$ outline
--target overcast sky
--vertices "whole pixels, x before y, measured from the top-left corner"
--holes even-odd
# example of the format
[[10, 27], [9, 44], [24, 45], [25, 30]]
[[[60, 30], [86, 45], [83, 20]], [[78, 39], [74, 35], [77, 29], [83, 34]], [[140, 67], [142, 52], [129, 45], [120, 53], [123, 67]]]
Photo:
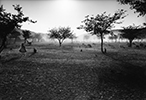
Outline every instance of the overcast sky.
[[128, 10], [127, 14], [129, 15], [125, 18], [123, 23], [119, 25], [116, 25], [115, 29], [116, 28], [121, 28], [121, 26], [125, 26], [132, 25], [133, 23], [137, 25], [143, 25], [141, 24], [145, 21], [144, 17], [137, 17], [137, 14], [134, 14], [134, 11], [129, 9], [129, 6], [127, 5], [121, 5], [115, 0], [1, 0], [0, 3], [1, 4], [3, 5], [7, 12], [15, 12], [13, 9], [12, 5], [15, 4], [19, 4], [23, 7], [23, 11], [25, 15], [30, 17], [31, 19], [36, 20], [37, 20], [37, 23], [33, 24], [31, 23], [27, 23], [23, 24], [22, 29], [28, 29], [37, 32], [41, 32], [45, 33], [50, 29], [54, 27], [65, 26], [70, 26], [73, 31], [78, 35], [84, 32], [85, 31], [78, 30], [75, 28], [81, 25], [81, 21], [84, 20], [85, 16], [88, 15], [94, 15], [99, 14], [105, 11], [109, 14], [113, 14], [118, 9], [124, 8], [122, 9]]

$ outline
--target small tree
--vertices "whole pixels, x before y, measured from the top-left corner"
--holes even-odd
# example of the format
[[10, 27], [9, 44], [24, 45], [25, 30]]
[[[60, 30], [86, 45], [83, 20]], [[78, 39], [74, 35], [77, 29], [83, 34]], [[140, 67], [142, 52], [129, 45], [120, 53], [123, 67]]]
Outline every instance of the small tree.
[[146, 13], [146, 0], [116, 0], [122, 4], [129, 4], [130, 5], [130, 9], [135, 9], [135, 12], [140, 14], [138, 15], [140, 16], [144, 16]]
[[78, 37], [74, 34], [73, 34], [71, 36], [70, 34], [69, 40], [70, 38], [73, 44], [73, 40], [77, 38]]
[[15, 10], [16, 10], [18, 14], [13, 14], [6, 12], [2, 5], [0, 7], [0, 34], [1, 32], [0, 37], [1, 42], [0, 45], [0, 54], [4, 49], [5, 45], [9, 35], [13, 33], [12, 32], [15, 28], [15, 27], [19, 28], [22, 26], [19, 24], [27, 21], [31, 21], [30, 22], [34, 23], [37, 21], [33, 21], [28, 18], [30, 17], [24, 17], [23, 10], [22, 12], [22, 7], [19, 6], [21, 5], [13, 5], [14, 9]]
[[23, 30], [23, 35], [22, 35], [24, 39], [24, 43], [27, 43], [27, 38], [28, 40], [31, 36], [31, 32], [28, 30]]
[[126, 11], [125, 12], [122, 8], [122, 10], [117, 10], [119, 11], [115, 12], [115, 14], [111, 16], [110, 14], [106, 15], [106, 12], [105, 12], [101, 14], [97, 14], [94, 18], [94, 16], [89, 17], [89, 15], [88, 15], [84, 18], [86, 19], [81, 22], [85, 24], [83, 25], [82, 25], [76, 29], [83, 29], [87, 32], [88, 32], [93, 35], [97, 35], [96, 36], [101, 38], [101, 52], [104, 53], [106, 52], [106, 49], [103, 48], [103, 40], [104, 34], [106, 34], [110, 33], [110, 29], [115, 25], [113, 24], [120, 24], [121, 22], [122, 21], [118, 22], [119, 19], [122, 19], [126, 16], [124, 15]]
[[49, 34], [48, 34], [50, 38], [55, 39], [57, 39], [59, 43], [60, 48], [62, 44], [65, 39], [70, 38], [71, 35], [74, 35], [72, 33], [74, 32], [72, 32], [70, 27], [60, 27], [57, 29], [58, 28], [54, 28], [50, 30], [49, 29]]
[[131, 25], [127, 27], [123, 27], [123, 30], [120, 31], [123, 33], [120, 34], [121, 36], [122, 37], [129, 40], [129, 47], [132, 47], [132, 43], [134, 39], [138, 38], [141, 34], [139, 33], [140, 29], [138, 28], [141, 26], [135, 26], [134, 24], [132, 25]]

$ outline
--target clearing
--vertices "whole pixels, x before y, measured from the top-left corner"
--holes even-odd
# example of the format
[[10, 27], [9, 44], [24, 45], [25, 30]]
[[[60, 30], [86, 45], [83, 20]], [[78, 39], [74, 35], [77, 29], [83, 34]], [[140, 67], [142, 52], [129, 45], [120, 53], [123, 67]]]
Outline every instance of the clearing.
[[[125, 48], [119, 46], [119, 43], [114, 44], [110, 43], [106, 45], [107, 50], [107, 54], [102, 54], [100, 51], [100, 44], [94, 44], [93, 42], [92, 47], [84, 44], [64, 44], [61, 48], [57, 45], [51, 44], [34, 44], [31, 46], [26, 46], [28, 53], [24, 56], [18, 52], [18, 47], [11, 50], [5, 50], [2, 54], [0, 61], [0, 100], [143, 100], [146, 96], [146, 50], [144, 49], [137, 49], [133, 48], [133, 49], [127, 47]], [[32, 54], [34, 46], [37, 50], [37, 54]]]

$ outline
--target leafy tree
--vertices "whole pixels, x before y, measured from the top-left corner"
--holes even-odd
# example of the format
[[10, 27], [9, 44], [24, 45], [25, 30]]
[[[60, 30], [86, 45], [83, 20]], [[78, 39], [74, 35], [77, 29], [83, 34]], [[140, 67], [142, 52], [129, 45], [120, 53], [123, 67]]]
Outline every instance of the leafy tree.
[[1, 32], [0, 37], [1, 42], [0, 45], [0, 53], [2, 52], [5, 46], [8, 36], [14, 32], [12, 32], [16, 27], [19, 28], [22, 26], [20, 24], [24, 22], [29, 21], [33, 23], [37, 22], [35, 21], [33, 21], [28, 18], [30, 17], [25, 17], [23, 13], [22, 8], [20, 5], [13, 5], [15, 11], [16, 9], [17, 13], [18, 14], [13, 14], [6, 12], [4, 8], [3, 9], [3, 5], [1, 5], [0, 8], [0, 34]]
[[79, 29], [83, 29], [87, 32], [88, 32], [93, 35], [97, 35], [96, 36], [101, 38], [101, 51], [102, 53], [106, 53], [106, 49], [104, 48], [103, 47], [103, 40], [104, 34], [108, 34], [110, 33], [110, 29], [115, 26], [113, 25], [115, 24], [119, 24], [123, 22], [119, 21], [117, 21], [124, 18], [125, 16], [125, 12], [127, 12], [122, 9], [114, 13], [115, 14], [111, 16], [109, 13], [107, 16], [106, 12], [105, 12], [101, 14], [97, 14], [94, 18], [94, 16], [89, 17], [89, 15], [85, 16], [85, 20], [84, 20], [81, 22], [85, 24], [78, 27], [76, 28]]
[[59, 46], [61, 46], [63, 42], [66, 38], [70, 38], [70, 36], [74, 34], [71, 34], [74, 32], [72, 32], [70, 27], [60, 27], [57, 29], [58, 28], [54, 28], [50, 30], [49, 29], [49, 34], [48, 34], [50, 38], [55, 39], [57, 39], [59, 43]]
[[142, 40], [145, 39], [146, 39], [146, 33], [145, 35], [146, 31], [146, 27], [141, 27], [143, 28], [139, 29], [139, 33], [138, 31], [139, 35], [137, 38]]
[[8, 37], [8, 39], [14, 38], [14, 45], [19, 37], [20, 39], [20, 37], [22, 34], [19, 30], [18, 28], [15, 28]]
[[74, 34], [71, 34], [69, 38], [69, 40], [70, 38], [73, 44], [73, 40], [77, 38], [78, 37]]
[[129, 4], [130, 5], [130, 9], [135, 9], [135, 12], [139, 13], [139, 16], [144, 16], [146, 13], [146, 0], [116, 0], [122, 4]]
[[23, 30], [22, 33], [23, 31], [23, 35], [22, 35], [24, 38], [24, 43], [27, 43], [27, 39], [31, 38], [31, 32], [28, 30]]
[[135, 26], [134, 24], [132, 25], [131, 25], [127, 27], [123, 27], [123, 30], [120, 31], [123, 32], [119, 35], [122, 35], [120, 36], [129, 40], [129, 47], [132, 47], [132, 43], [134, 39], [139, 38], [140, 35], [142, 35], [138, 32], [142, 29], [139, 28], [142, 26]]

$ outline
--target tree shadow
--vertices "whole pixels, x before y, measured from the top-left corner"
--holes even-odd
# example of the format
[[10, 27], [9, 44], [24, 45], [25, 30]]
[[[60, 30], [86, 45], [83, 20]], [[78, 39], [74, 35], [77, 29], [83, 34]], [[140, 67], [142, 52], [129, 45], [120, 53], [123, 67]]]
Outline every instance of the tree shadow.
[[[143, 67], [135, 65], [133, 63], [126, 61], [127, 60], [123, 58], [125, 57], [123, 57], [119, 59], [118, 57], [118, 53], [116, 52], [109, 52], [105, 54], [105, 56], [110, 57], [113, 61], [113, 62], [110, 66], [110, 68], [104, 68], [100, 69], [103, 70], [103, 75], [102, 73], [100, 78], [103, 80], [101, 81], [116, 83], [121, 84], [121, 83], [126, 85], [130, 88], [138, 88], [142, 90], [146, 91], [146, 69]], [[119, 63], [114, 63], [117, 62]]]
[[9, 62], [14, 61], [21, 58], [20, 56], [16, 56], [14, 57], [6, 59], [2, 58], [1, 58], [0, 62], [3, 64], [5, 64]]

